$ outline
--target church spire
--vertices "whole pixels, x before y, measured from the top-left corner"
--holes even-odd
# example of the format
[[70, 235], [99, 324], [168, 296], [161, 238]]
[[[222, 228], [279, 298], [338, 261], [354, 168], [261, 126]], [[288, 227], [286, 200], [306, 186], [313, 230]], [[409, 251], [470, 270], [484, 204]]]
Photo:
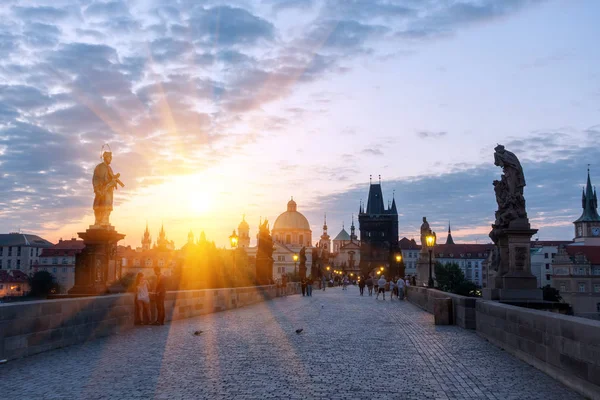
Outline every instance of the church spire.
[[453, 245], [455, 244], [451, 234], [451, 227], [450, 222], [449, 220], [448, 234], [446, 242], [446, 244], [450, 244]]
[[351, 233], [350, 235], [351, 239], [351, 241], [357, 240], [357, 237], [355, 233], [354, 217], [353, 213], [352, 215]]
[[597, 198], [595, 190], [592, 186], [591, 181], [590, 174], [589, 165], [588, 165], [586, 186], [582, 196], [582, 204], [583, 212], [579, 219], [574, 222], [600, 222], [600, 217], [597, 211]]

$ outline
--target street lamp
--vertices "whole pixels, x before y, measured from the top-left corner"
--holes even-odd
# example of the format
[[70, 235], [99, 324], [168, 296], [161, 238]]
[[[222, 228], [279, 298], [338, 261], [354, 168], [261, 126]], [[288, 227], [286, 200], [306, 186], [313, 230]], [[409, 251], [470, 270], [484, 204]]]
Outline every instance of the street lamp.
[[396, 254], [395, 258], [396, 262], [397, 269], [398, 275], [399, 277], [400, 275], [399, 263], [400, 263], [402, 258], [401, 254]]
[[426, 236], [426, 244], [428, 249], [429, 255], [429, 272], [428, 287], [433, 289], [434, 285], [434, 281], [432, 275], [432, 252], [434, 247], [436, 243], [436, 237], [435, 232], [430, 232], [430, 234]]
[[237, 278], [236, 254], [236, 249], [238, 245], [238, 236], [236, 233], [235, 228], [229, 238], [230, 239], [230, 243], [233, 250], [233, 272], [234, 282], [236, 282]]
[[293, 256], [294, 264], [294, 276], [296, 276], [297, 270], [296, 264], [298, 259], [298, 254], [294, 254]]

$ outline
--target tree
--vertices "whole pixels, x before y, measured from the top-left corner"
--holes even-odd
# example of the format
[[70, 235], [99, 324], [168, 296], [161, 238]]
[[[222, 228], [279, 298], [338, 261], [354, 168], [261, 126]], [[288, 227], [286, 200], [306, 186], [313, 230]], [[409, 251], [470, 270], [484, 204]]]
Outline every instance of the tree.
[[438, 262], [435, 263], [435, 271], [437, 286], [440, 290], [465, 296], [475, 297], [480, 295], [479, 294], [478, 288], [474, 283], [467, 280], [458, 264], [454, 263], [450, 263], [445, 265]]
[[29, 295], [33, 297], [47, 297], [51, 293], [59, 293], [60, 289], [60, 285], [56, 281], [53, 275], [46, 271], [39, 271], [29, 278], [30, 289], [31, 288]]
[[547, 285], [542, 288], [543, 294], [543, 300], [545, 301], [556, 302], [560, 302], [562, 301], [562, 297], [560, 294], [559, 290], [549, 285]]

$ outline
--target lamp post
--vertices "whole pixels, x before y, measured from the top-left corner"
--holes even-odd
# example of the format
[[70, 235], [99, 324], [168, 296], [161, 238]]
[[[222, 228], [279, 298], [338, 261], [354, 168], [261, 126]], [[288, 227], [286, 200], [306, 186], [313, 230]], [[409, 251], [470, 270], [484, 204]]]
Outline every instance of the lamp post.
[[434, 247], [436, 243], [436, 237], [435, 232], [430, 231], [430, 234], [426, 236], [426, 243], [428, 248], [429, 256], [429, 272], [428, 287], [433, 289], [434, 285], [434, 281], [432, 275], [432, 252]]
[[297, 271], [297, 267], [295, 266], [297, 266], [298, 254], [294, 254], [293, 256], [294, 264], [294, 279], [295, 279]]
[[232, 235], [229, 237], [231, 246], [233, 250], [233, 269], [234, 283], [237, 283], [237, 276], [236, 255], [236, 251], [238, 243], [238, 236], [234, 228]]
[[[397, 270], [399, 278], [400, 277], [400, 273], [399, 264], [402, 258], [401, 254], [396, 254], [395, 258], [396, 262]], [[403, 278], [402, 276], [401, 278]]]

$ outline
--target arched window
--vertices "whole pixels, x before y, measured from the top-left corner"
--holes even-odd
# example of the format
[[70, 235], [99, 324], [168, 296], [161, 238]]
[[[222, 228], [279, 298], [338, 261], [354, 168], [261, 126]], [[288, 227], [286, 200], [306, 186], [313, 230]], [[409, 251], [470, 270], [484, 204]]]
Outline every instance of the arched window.
[[289, 235], [286, 235], [286, 244], [291, 244], [291, 235], [287, 234]]

